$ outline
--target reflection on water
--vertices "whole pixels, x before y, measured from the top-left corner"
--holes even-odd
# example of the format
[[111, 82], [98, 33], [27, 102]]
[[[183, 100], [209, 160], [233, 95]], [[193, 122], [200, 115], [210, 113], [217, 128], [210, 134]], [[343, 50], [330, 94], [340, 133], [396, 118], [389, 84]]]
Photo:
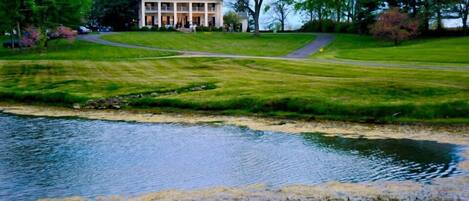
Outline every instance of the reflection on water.
[[460, 159], [456, 154], [461, 150], [458, 146], [425, 141], [348, 139], [337, 137], [327, 137], [316, 134], [292, 135], [280, 133], [254, 131], [238, 127], [224, 126], [131, 123], [67, 119], [33, 118], [0, 114], [0, 200], [33, 200], [38, 198], [80, 195], [87, 197], [116, 194], [127, 196], [173, 188], [184, 189], [203, 188], [217, 186], [242, 186], [257, 183], [262, 183], [276, 187], [289, 184], [314, 184], [334, 180], [353, 182], [360, 182], [382, 180], [410, 180], [428, 183], [432, 178], [446, 177], [460, 173], [456, 166]]

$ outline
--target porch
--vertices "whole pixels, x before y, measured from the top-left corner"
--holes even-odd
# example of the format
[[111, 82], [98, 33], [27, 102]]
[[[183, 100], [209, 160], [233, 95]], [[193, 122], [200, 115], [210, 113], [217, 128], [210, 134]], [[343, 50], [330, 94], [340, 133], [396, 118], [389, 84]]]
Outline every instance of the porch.
[[162, 27], [162, 26], [178, 28], [188, 28], [192, 25], [212, 27], [223, 27], [222, 3], [202, 2], [204, 3], [196, 2], [165, 2], [150, 0], [142, 0], [142, 3], [140, 13], [140, 19], [139, 26], [142, 27], [146, 26], [151, 27], [155, 26]]

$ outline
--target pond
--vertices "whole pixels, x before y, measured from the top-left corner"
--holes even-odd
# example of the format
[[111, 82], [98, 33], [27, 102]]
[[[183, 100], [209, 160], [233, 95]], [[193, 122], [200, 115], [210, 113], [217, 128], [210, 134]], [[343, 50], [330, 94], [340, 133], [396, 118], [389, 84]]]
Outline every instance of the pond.
[[429, 141], [348, 139], [339, 137], [326, 137], [315, 133], [298, 135], [274, 132], [262, 132], [233, 126], [136, 123], [75, 119], [65, 119], [17, 116], [0, 113], [0, 200], [34, 200], [40, 198], [78, 195], [91, 198], [101, 195], [113, 195], [134, 196], [144, 193], [172, 189], [188, 190], [219, 186], [245, 186], [251, 184], [265, 184], [272, 187], [279, 187], [290, 184], [315, 184], [334, 180], [346, 182], [393, 181], [409, 180], [427, 183], [433, 179], [461, 174], [456, 164], [463, 159], [458, 155], [464, 147], [448, 144], [443, 144]]

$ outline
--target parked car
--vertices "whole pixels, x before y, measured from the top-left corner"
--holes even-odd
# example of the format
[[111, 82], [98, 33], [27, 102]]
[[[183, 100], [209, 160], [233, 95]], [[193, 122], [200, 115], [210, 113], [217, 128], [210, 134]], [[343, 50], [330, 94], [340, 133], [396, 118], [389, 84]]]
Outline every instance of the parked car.
[[103, 26], [99, 28], [98, 31], [101, 32], [112, 32], [113, 31], [112, 27], [108, 26]]
[[6, 48], [13, 48], [13, 46], [16, 47], [20, 47], [21, 43], [20, 44], [19, 40], [15, 39], [13, 40], [7, 40], [3, 42], [3, 47]]
[[83, 26], [80, 26], [77, 31], [78, 31], [78, 34], [86, 34], [91, 33], [91, 30]]

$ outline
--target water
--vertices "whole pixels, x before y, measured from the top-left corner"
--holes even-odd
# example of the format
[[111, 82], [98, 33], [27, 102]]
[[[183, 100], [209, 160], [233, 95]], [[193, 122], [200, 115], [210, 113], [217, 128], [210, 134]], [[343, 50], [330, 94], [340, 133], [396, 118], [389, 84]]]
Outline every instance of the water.
[[90, 198], [100, 195], [112, 195], [135, 196], [143, 193], [171, 189], [197, 189], [218, 186], [242, 186], [261, 183], [274, 187], [278, 187], [289, 184], [314, 184], [334, 180], [349, 182], [362, 182], [383, 180], [431, 182], [434, 178], [446, 177], [461, 173], [456, 166], [461, 159], [458, 155], [462, 148], [454, 145], [425, 141], [348, 139], [337, 137], [326, 137], [316, 134], [295, 135], [271, 132], [258, 132], [243, 128], [227, 126], [162, 124], [149, 124], [85, 120], [20, 117], [0, 113], [0, 200], [34, 200], [38, 198], [79, 195]]

